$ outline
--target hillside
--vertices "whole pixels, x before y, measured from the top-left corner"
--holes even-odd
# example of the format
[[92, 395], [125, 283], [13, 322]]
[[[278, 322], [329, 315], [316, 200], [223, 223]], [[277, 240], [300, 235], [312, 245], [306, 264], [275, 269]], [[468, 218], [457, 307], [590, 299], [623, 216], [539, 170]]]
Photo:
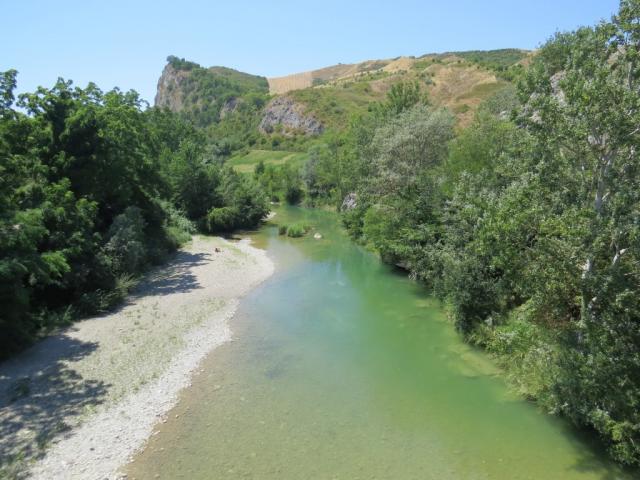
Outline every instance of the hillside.
[[243, 103], [262, 105], [261, 97], [268, 93], [268, 84], [266, 78], [241, 72], [225, 67], [216, 66], [208, 68], [204, 68], [197, 64], [174, 56], [168, 56], [166, 65], [158, 82], [157, 93], [155, 99], [155, 106], [166, 107], [175, 112], [183, 112], [191, 117], [199, 126], [206, 126], [222, 119], [227, 113], [237, 110]]
[[319, 69], [285, 76], [268, 78], [269, 90], [271, 94], [283, 94], [293, 90], [302, 89], [336, 81], [353, 79], [368, 73], [401, 73], [412, 69], [419, 70], [431, 61], [463, 60], [468, 63], [477, 65], [503, 74], [513, 67], [526, 61], [531, 57], [531, 52], [518, 49], [500, 49], [502, 50], [449, 52], [438, 54], [426, 54], [420, 57], [409, 57], [403, 56], [392, 59], [370, 60], [354, 64], [340, 64]]
[[233, 167], [238, 173], [253, 173], [257, 164], [263, 162], [265, 166], [268, 165], [280, 166], [278, 165], [291, 164], [300, 167], [307, 158], [307, 153], [285, 151], [253, 150], [247, 153], [236, 156], [229, 159], [227, 163]]
[[[254, 123], [264, 125], [265, 116], [273, 117], [266, 128], [260, 128], [260, 135], [283, 134], [290, 137], [318, 134], [325, 130], [334, 130], [344, 127], [352, 115], [366, 112], [371, 103], [380, 101], [394, 83], [404, 81], [417, 82], [433, 104], [449, 108], [455, 115], [460, 126], [468, 126], [480, 102], [505, 87], [521, 67], [532, 56], [530, 52], [513, 49], [504, 50], [457, 52], [424, 55], [420, 57], [398, 57], [394, 59], [370, 60], [354, 64], [340, 64], [306, 72], [268, 79], [223, 67], [203, 68], [194, 63], [171, 57], [159, 81], [155, 105], [167, 107], [174, 111], [186, 111], [201, 125], [207, 125], [221, 121], [227, 113], [236, 111], [248, 96], [258, 118]], [[276, 98], [263, 109], [267, 93]], [[283, 97], [287, 100], [276, 100]]]
[[312, 71], [268, 79], [270, 93], [279, 95], [289, 94], [309, 107], [312, 112], [329, 125], [343, 126], [350, 114], [366, 110], [367, 105], [382, 98], [393, 84], [400, 81], [418, 81], [434, 105], [447, 107], [456, 115], [461, 126], [469, 124], [478, 105], [485, 99], [508, 84], [520, 67], [531, 56], [530, 52], [513, 49], [504, 50], [456, 52], [381, 60], [371, 60], [355, 64], [341, 64]]

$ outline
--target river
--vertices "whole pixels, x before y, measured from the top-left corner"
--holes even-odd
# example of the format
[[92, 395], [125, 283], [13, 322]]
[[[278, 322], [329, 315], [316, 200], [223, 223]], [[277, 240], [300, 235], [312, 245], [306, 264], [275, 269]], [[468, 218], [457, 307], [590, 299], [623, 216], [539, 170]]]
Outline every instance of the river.
[[[190, 388], [183, 392], [179, 404], [125, 471], [131, 479], [383, 479], [608, 480], [629, 478], [604, 459], [597, 448], [559, 419], [547, 415], [512, 394], [488, 358], [462, 342], [438, 305], [419, 285], [380, 262], [376, 256], [353, 244], [339, 227], [337, 216], [329, 212], [282, 206], [273, 223], [301, 221], [314, 227], [312, 234], [298, 240], [280, 236], [272, 223], [252, 235], [257, 245], [266, 249], [277, 265], [276, 274], [246, 297], [231, 325], [235, 340], [215, 350], [203, 363]], [[319, 240], [312, 238], [316, 231], [324, 236]]]

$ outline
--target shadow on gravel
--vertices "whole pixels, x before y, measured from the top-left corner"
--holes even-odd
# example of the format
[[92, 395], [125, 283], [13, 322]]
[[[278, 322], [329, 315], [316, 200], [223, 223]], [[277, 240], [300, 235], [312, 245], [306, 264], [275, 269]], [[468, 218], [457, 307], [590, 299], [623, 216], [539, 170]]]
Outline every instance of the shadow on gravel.
[[[103, 382], [83, 379], [78, 373], [64, 363], [78, 360], [88, 355], [97, 348], [97, 344], [78, 341], [61, 334], [47, 338], [38, 347], [39, 364], [47, 366], [39, 370], [23, 368], [8, 361], [0, 371], [0, 478], [22, 478], [26, 476], [25, 468], [28, 461], [43, 456], [46, 446], [67, 432], [72, 426], [66, 423], [70, 418], [76, 418], [87, 410], [103, 402], [108, 386]], [[29, 352], [26, 352], [20, 363], [29, 364]], [[42, 361], [42, 352], [46, 352], [46, 363]]]
[[[101, 381], [84, 379], [73, 367], [74, 362], [88, 356], [98, 348], [98, 344], [74, 339], [64, 332], [47, 338], [13, 359], [0, 364], [0, 478], [19, 479], [26, 478], [28, 465], [31, 461], [43, 457], [48, 445], [67, 434], [85, 413], [104, 402], [110, 385]], [[213, 254], [205, 253], [194, 254], [182, 250], [166, 265], [148, 275], [122, 305], [104, 316], [114, 314], [142, 297], [186, 293], [202, 287], [192, 272], [193, 268], [210, 262]]]
[[168, 266], [163, 266], [161, 271], [150, 274], [145, 281], [137, 287], [130, 298], [133, 299], [151, 295], [159, 296], [177, 293], [185, 293], [197, 289], [202, 288], [191, 270], [195, 267], [205, 265], [211, 261], [212, 255], [207, 253], [201, 253], [195, 254], [183, 251], [178, 253]]

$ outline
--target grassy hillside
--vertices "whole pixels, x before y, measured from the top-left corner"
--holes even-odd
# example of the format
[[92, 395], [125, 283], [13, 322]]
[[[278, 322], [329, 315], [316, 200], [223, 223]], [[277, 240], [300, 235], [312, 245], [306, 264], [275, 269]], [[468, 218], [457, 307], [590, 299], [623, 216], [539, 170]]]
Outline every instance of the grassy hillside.
[[[529, 52], [514, 49], [459, 52], [369, 61], [353, 64], [340, 64], [312, 71], [271, 79], [245, 73], [224, 67], [205, 68], [177, 57], [170, 57], [169, 62], [177, 71], [178, 80], [172, 93], [168, 87], [164, 92], [165, 96], [175, 95], [182, 102], [183, 110], [197, 125], [207, 127], [208, 136], [226, 154], [250, 148], [258, 152], [271, 148], [292, 151], [304, 150], [315, 137], [298, 132], [284, 133], [277, 129], [271, 134], [262, 133], [257, 129], [265, 113], [264, 106], [269, 102], [269, 93], [287, 95], [303, 107], [300, 111], [320, 121], [328, 133], [345, 129], [353, 117], [366, 113], [374, 103], [382, 101], [393, 85], [400, 82], [416, 83], [434, 106], [447, 108], [456, 116], [458, 129], [470, 124], [479, 105], [499, 90], [508, 86], [530, 56]], [[236, 156], [232, 160], [239, 168], [250, 169], [258, 160], [254, 153], [243, 160]], [[279, 152], [265, 160], [272, 162], [281, 158]]]
[[215, 76], [226, 79], [230, 82], [247, 91], [257, 91], [263, 93], [267, 93], [269, 88], [268, 82], [265, 77], [250, 74], [238, 71], [230, 68], [218, 66], [208, 68], [208, 71]]
[[266, 165], [278, 165], [289, 164], [301, 166], [307, 158], [307, 153], [301, 152], [280, 151], [260, 150], [252, 150], [248, 153], [232, 157], [226, 162], [230, 165], [239, 173], [253, 173], [256, 165], [261, 161]]
[[[371, 103], [382, 100], [393, 84], [404, 81], [417, 82], [425, 94], [435, 106], [447, 107], [455, 114], [460, 127], [467, 126], [471, 121], [479, 104], [499, 90], [509, 85], [508, 81], [501, 77], [496, 70], [483, 66], [479, 62], [484, 59], [477, 52], [472, 61], [453, 54], [439, 55], [430, 55], [418, 58], [400, 57], [391, 61], [381, 61], [374, 69], [359, 72], [314, 86], [289, 92], [288, 95], [305, 105], [307, 111], [320, 120], [329, 130], [342, 128], [347, 125], [352, 115], [366, 112]], [[505, 65], [512, 61], [522, 59], [519, 55], [505, 53], [497, 56], [487, 55], [499, 65]], [[366, 66], [370, 67], [374, 65], [370, 61]]]
[[369, 60], [354, 64], [339, 64], [310, 71], [268, 79], [270, 94], [283, 94], [296, 89], [302, 89], [343, 80], [353, 79], [365, 73], [385, 72], [395, 73], [417, 69], [422, 65], [434, 60], [439, 61], [446, 61], [453, 57], [495, 72], [503, 72], [514, 66], [519, 65], [531, 56], [531, 52], [518, 49], [497, 49], [499, 50], [450, 52], [437, 54], [426, 54], [419, 57], [398, 57], [391, 59]]
[[302, 89], [325, 84], [331, 82], [356, 76], [361, 73], [379, 70], [383, 68], [391, 62], [390, 60], [372, 60], [354, 64], [340, 64], [322, 68], [316, 70], [304, 72], [278, 77], [268, 79], [270, 93], [275, 94], [283, 94], [293, 90]]
[[351, 116], [355, 114], [365, 113], [372, 102], [379, 101], [385, 97], [383, 92], [374, 90], [368, 81], [362, 80], [355, 82], [351, 82], [297, 90], [289, 93], [292, 98], [305, 105], [307, 111], [311, 113], [327, 127], [331, 129], [338, 129], [346, 126]]
[[518, 49], [501, 49], [499, 50], [452, 52], [452, 54], [492, 70], [503, 70], [519, 63], [530, 56], [530, 52]]

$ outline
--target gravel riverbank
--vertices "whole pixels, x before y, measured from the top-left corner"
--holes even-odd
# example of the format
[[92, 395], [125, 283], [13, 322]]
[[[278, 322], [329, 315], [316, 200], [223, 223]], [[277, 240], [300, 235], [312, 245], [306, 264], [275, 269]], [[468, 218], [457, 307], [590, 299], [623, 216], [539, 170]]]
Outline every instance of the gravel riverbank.
[[205, 355], [221, 344], [232, 339], [229, 324], [241, 296], [271, 275], [275, 268], [264, 251], [251, 247], [248, 241], [230, 242], [220, 238], [196, 236], [169, 264], [148, 275], [122, 307], [115, 312], [79, 322], [60, 334], [49, 337], [17, 357], [0, 365], [0, 475], [11, 478], [62, 479], [94, 479], [117, 478], [117, 471], [146, 441], [155, 426], [176, 403], [179, 391], [189, 385], [191, 374]]

